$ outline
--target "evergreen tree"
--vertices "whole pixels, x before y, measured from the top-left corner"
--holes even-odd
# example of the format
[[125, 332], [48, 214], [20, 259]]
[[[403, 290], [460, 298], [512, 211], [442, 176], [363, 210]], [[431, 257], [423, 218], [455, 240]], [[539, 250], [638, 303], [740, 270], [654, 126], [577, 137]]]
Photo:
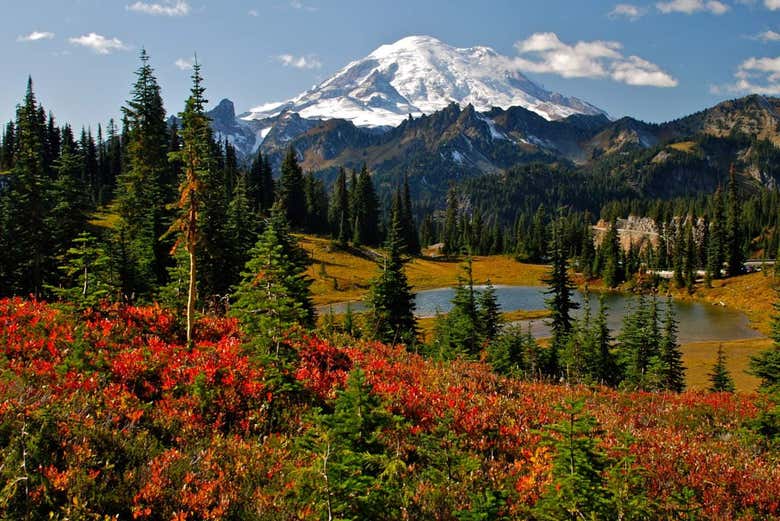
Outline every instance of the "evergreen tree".
[[454, 187], [449, 189], [447, 196], [447, 203], [443, 235], [443, 252], [446, 256], [460, 253], [460, 239], [458, 229], [458, 217], [459, 213], [457, 192]]
[[155, 284], [165, 280], [169, 256], [170, 244], [159, 239], [171, 224], [166, 206], [172, 202], [172, 188], [162, 184], [170, 168], [167, 157], [169, 139], [161, 93], [146, 51], [142, 50], [140, 57], [141, 63], [130, 98], [123, 110], [127, 130], [126, 153], [126, 169], [120, 177], [118, 191], [118, 212], [121, 218], [120, 229], [128, 242], [129, 250], [127, 280], [123, 280], [124, 295], [148, 295]]
[[693, 233], [693, 216], [690, 216], [685, 227], [685, 255], [683, 265], [685, 285], [690, 295], [695, 292], [697, 260], [696, 246]]
[[551, 313], [550, 323], [552, 338], [549, 354], [549, 364], [547, 368], [548, 375], [553, 376], [558, 372], [558, 352], [564, 348], [572, 329], [572, 321], [571, 312], [580, 307], [573, 299], [575, 288], [568, 274], [568, 261], [562, 233], [562, 223], [560, 219], [553, 227], [553, 236], [550, 244], [549, 255], [551, 264], [550, 273], [542, 280], [548, 286], [546, 304]]
[[7, 243], [10, 249], [4, 252], [10, 276], [12, 282], [9, 288], [11, 294], [31, 294], [41, 296], [47, 273], [50, 270], [47, 239], [50, 234], [46, 221], [48, 210], [51, 205], [46, 188], [48, 178], [44, 168], [44, 145], [42, 137], [44, 129], [38, 116], [38, 103], [33, 90], [32, 80], [28, 79], [24, 102], [17, 107], [15, 130], [15, 141], [14, 162], [9, 183], [6, 210], [8, 227], [1, 231], [8, 237]]
[[709, 240], [707, 252], [707, 263], [706, 274], [708, 286], [711, 286], [711, 280], [721, 278], [724, 261], [724, 214], [722, 196], [719, 187], [712, 199], [712, 208], [711, 212]]
[[760, 386], [762, 390], [770, 394], [780, 394], [780, 288], [776, 292], [778, 297], [773, 304], [773, 312], [771, 324], [770, 338], [773, 340], [773, 346], [753, 356], [750, 362], [750, 373], [760, 378], [761, 382]]
[[666, 301], [665, 311], [664, 328], [659, 344], [657, 356], [651, 361], [650, 378], [654, 385], [658, 389], [678, 392], [682, 392], [685, 388], [685, 369], [682, 362], [682, 355], [677, 339], [677, 326], [671, 296]]
[[596, 421], [592, 416], [584, 414], [584, 401], [571, 401], [560, 407], [560, 411], [565, 415], [565, 420], [547, 427], [548, 434], [546, 442], [554, 451], [552, 467], [552, 481], [534, 507], [533, 511], [535, 519], [557, 521], [568, 519], [572, 521], [587, 519], [614, 519], [614, 499], [605, 485], [603, 474], [611, 462], [600, 448]]
[[462, 275], [459, 274], [450, 312], [445, 316], [438, 318], [436, 328], [436, 342], [439, 347], [440, 355], [447, 358], [463, 355], [475, 356], [479, 351], [483, 337], [481, 332], [479, 311], [473, 277], [472, 261], [469, 257], [462, 266]]
[[0, 170], [11, 170], [14, 163], [14, 156], [16, 148], [16, 133], [14, 121], [11, 121], [5, 126], [2, 138], [2, 143], [0, 146]]
[[652, 360], [659, 355], [659, 335], [657, 331], [655, 304], [649, 305], [645, 297], [640, 294], [633, 309], [628, 309], [623, 320], [623, 325], [618, 340], [618, 356], [623, 378], [623, 385], [633, 389], [647, 389], [651, 387], [649, 372]]
[[201, 209], [205, 186], [203, 182], [213, 165], [211, 155], [212, 148], [209, 118], [205, 114], [204, 89], [200, 72], [200, 65], [196, 62], [193, 69], [191, 94], [186, 103], [184, 112], [179, 115], [182, 122], [182, 146], [180, 150], [172, 153], [170, 159], [181, 164], [184, 171], [184, 178], [181, 183], [178, 207], [180, 213], [171, 227], [171, 231], [181, 233], [176, 242], [183, 245], [189, 256], [189, 273], [187, 311], [187, 342], [191, 344], [193, 340], [194, 316], [197, 291], [198, 250], [203, 232], [199, 225]]
[[240, 281], [240, 274], [249, 259], [249, 252], [257, 241], [258, 229], [257, 215], [251, 210], [251, 204], [247, 192], [247, 182], [246, 175], [239, 173], [235, 184], [233, 196], [227, 211], [226, 229], [229, 247], [229, 255], [227, 259], [225, 268], [230, 272], [230, 276], [233, 286]]
[[734, 276], [742, 273], [744, 268], [744, 257], [742, 249], [741, 218], [741, 203], [737, 187], [736, 172], [733, 164], [729, 173], [729, 181], [727, 197], [726, 236], [726, 245], [725, 249], [728, 275]]
[[75, 239], [63, 258], [63, 263], [60, 267], [63, 276], [62, 285], [50, 287], [51, 292], [60, 299], [81, 309], [96, 306], [103, 299], [110, 298], [117, 288], [117, 282], [111, 269], [110, 260], [106, 252], [94, 237], [84, 231]]
[[605, 298], [602, 293], [599, 300], [599, 310], [590, 332], [585, 350], [587, 372], [592, 382], [610, 386], [618, 385], [620, 378], [620, 372], [614, 355], [612, 351], [612, 341], [607, 320], [607, 308]]
[[281, 167], [281, 175], [279, 183], [279, 204], [290, 226], [294, 229], [301, 229], [306, 223], [306, 209], [305, 186], [303, 172], [298, 162], [296, 151], [291, 145], [287, 151]]
[[52, 201], [52, 207], [46, 218], [47, 225], [50, 235], [49, 239], [51, 254], [56, 257], [62, 257], [75, 239], [86, 229], [89, 213], [92, 208], [87, 187], [81, 180], [81, 168], [80, 159], [73, 149], [71, 143], [67, 142], [61, 148], [60, 156], [55, 162], [54, 169], [56, 176], [50, 187], [49, 193]]
[[399, 212], [394, 212], [386, 243], [386, 254], [379, 263], [379, 275], [373, 280], [367, 302], [369, 310], [368, 320], [374, 332], [374, 337], [378, 340], [391, 344], [402, 342], [408, 345], [414, 344], [417, 337], [414, 297], [404, 271], [405, 261], [402, 256], [403, 247], [401, 235], [402, 231]]
[[406, 250], [409, 255], [419, 255], [421, 248], [416, 224], [414, 219], [408, 176], [405, 176], [403, 187], [401, 207], [402, 212], [401, 221], [403, 233], [403, 238], [406, 245]]
[[314, 325], [314, 316], [309, 287], [312, 281], [307, 276], [308, 256], [298, 245], [289, 233], [283, 213], [278, 208], [252, 250], [240, 283], [235, 292], [235, 301], [231, 308], [231, 314], [239, 319], [246, 334], [260, 348], [271, 349], [278, 353], [286, 331], [294, 325], [299, 324], [309, 327]]
[[317, 457], [313, 459], [313, 466], [305, 469], [298, 487], [301, 494], [324, 519], [335, 519], [347, 521], [399, 519], [403, 517], [401, 495], [402, 477], [407, 466], [387, 444], [383, 435], [384, 431], [397, 426], [401, 419], [390, 414], [377, 396], [373, 394], [362, 369], [356, 368], [350, 372], [345, 389], [338, 391], [333, 413], [328, 415], [316, 414], [313, 422], [315, 426], [302, 441], [302, 448]]
[[308, 173], [304, 178], [304, 188], [306, 207], [306, 227], [307, 231], [315, 233], [325, 233], [328, 229], [328, 202], [324, 184], [321, 180], [315, 178], [312, 173]]
[[334, 185], [331, 197], [329, 209], [329, 221], [332, 235], [341, 247], [346, 246], [350, 238], [350, 222], [349, 193], [347, 187], [347, 177], [346, 172], [343, 168], [339, 168], [339, 173]]
[[601, 263], [603, 267], [602, 277], [606, 286], [610, 288], [614, 288], [622, 282], [622, 274], [620, 268], [620, 256], [621, 250], [616, 219], [611, 223], [606, 235], [602, 242], [600, 255], [603, 259]]
[[249, 173], [247, 192], [253, 211], [261, 213], [269, 212], [275, 200], [274, 185], [270, 163], [267, 156], [263, 156], [262, 151], [258, 151], [258, 154], [252, 162]]
[[585, 225], [581, 248], [581, 253], [579, 261], [580, 270], [587, 280], [593, 276], [593, 269], [596, 256], [595, 244], [592, 227], [590, 225], [588, 220]]
[[478, 314], [481, 330], [485, 340], [490, 342], [497, 338], [500, 331], [502, 321], [502, 317], [495, 290], [489, 279], [484, 289], [480, 293], [477, 299]]
[[710, 384], [709, 391], [712, 392], [726, 392], [733, 393], [735, 390], [734, 382], [726, 366], [726, 357], [722, 345], [719, 345], [718, 349], [716, 362], [708, 376]]
[[353, 207], [353, 242], [357, 245], [376, 245], [379, 241], [379, 203], [374, 189], [373, 182], [366, 166], [364, 163], [357, 181], [357, 185]]

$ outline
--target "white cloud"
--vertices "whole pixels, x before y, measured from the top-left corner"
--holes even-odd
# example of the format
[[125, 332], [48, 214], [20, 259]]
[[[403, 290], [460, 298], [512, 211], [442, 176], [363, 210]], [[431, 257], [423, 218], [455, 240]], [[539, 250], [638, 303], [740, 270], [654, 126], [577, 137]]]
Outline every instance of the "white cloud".
[[565, 78], [607, 78], [630, 85], [640, 86], [675, 87], [679, 82], [655, 64], [636, 56], [624, 56], [621, 51], [622, 43], [613, 41], [581, 41], [571, 45], [562, 42], [555, 33], [536, 33], [527, 39], [516, 43], [515, 47], [521, 55], [530, 55], [530, 57], [521, 56], [512, 61], [519, 69], [531, 72], [556, 74]]
[[151, 3], [139, 1], [126, 6], [126, 10], [147, 14], [159, 16], [185, 16], [189, 14], [191, 9], [190, 6], [186, 0], [164, 0], [163, 3]]
[[318, 69], [322, 67], [322, 64], [317, 57], [313, 55], [305, 56], [296, 56], [289, 54], [283, 54], [276, 57], [276, 58], [284, 67], [291, 67], [299, 69]]
[[614, 19], [621, 18], [625, 18], [631, 21], [635, 21], [645, 15], [647, 10], [645, 8], [636, 6], [631, 4], [617, 4], [609, 14], [608, 12], [608, 17]]
[[106, 55], [116, 51], [128, 50], [128, 47], [122, 41], [116, 38], [107, 38], [94, 32], [78, 37], [73, 37], [69, 39], [70, 44], [86, 47], [92, 49], [96, 54]]
[[255, 9], [251, 9], [248, 11], [248, 15], [253, 17], [257, 17], [259, 16], [259, 12]]
[[191, 70], [195, 63], [194, 59], [190, 58], [191, 59], [179, 58], [174, 62], [175, 66], [182, 70]]
[[750, 38], [757, 40], [767, 43], [768, 42], [775, 42], [780, 41], [780, 33], [771, 30], [767, 30], [756, 35]]
[[[698, 12], [709, 12], [716, 15], [721, 15], [730, 10], [729, 6], [717, 0], [673, 0], [665, 2], [660, 2], [656, 3], [656, 8], [663, 14], [678, 13], [692, 14]], [[780, 1], [780, 0], [771, 0], [772, 1]]]
[[33, 42], [48, 39], [53, 39], [56, 35], [52, 32], [34, 31], [26, 35], [21, 35], [17, 37], [17, 42]]
[[742, 93], [753, 93], [765, 95], [780, 95], [780, 56], [776, 57], [765, 57], [759, 58], [751, 57], [741, 63], [734, 75], [735, 79], [734, 83], [721, 86], [712, 86], [710, 90], [715, 94], [719, 94], [723, 92]]
[[293, 9], [309, 11], [310, 12], [314, 12], [318, 10], [318, 8], [304, 4], [301, 0], [290, 0], [289, 4]]
[[766, 7], [767, 8], [773, 11], [776, 10], [780, 9], [780, 0], [765, 0], [764, 3]]

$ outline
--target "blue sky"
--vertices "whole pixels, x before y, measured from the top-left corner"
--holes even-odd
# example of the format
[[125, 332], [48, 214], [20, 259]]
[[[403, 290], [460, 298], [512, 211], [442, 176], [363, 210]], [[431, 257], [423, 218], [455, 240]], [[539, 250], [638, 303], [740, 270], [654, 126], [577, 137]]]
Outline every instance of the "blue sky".
[[0, 21], [0, 121], [9, 120], [23, 93], [27, 74], [32, 75], [40, 101], [61, 121], [70, 121], [76, 126], [97, 124], [117, 115], [133, 81], [140, 48], [145, 47], [151, 56], [170, 113], [180, 111], [189, 88], [188, 62], [196, 51], [206, 79], [207, 94], [213, 105], [225, 96], [233, 100], [239, 113], [262, 103], [290, 98], [379, 46], [413, 34], [429, 34], [459, 48], [483, 44], [517, 60], [530, 78], [551, 90], [579, 97], [598, 106], [614, 117], [629, 115], [649, 121], [666, 121], [749, 92], [780, 95], [780, 0], [690, 0], [626, 1], [413, 0], [53, 0], [5, 0]]

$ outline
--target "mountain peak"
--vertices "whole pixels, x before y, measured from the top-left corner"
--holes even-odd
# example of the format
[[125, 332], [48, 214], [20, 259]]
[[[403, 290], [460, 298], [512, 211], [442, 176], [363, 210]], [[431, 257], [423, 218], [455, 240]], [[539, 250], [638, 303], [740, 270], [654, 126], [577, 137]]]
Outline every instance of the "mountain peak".
[[318, 119], [342, 118], [364, 127], [396, 126], [410, 115], [419, 116], [441, 110], [453, 102], [463, 106], [471, 104], [479, 111], [486, 111], [494, 107], [522, 106], [550, 120], [561, 119], [574, 114], [604, 114], [601, 110], [583, 101], [547, 91], [535, 84], [514, 67], [510, 58], [501, 55], [489, 47], [456, 48], [431, 36], [413, 35], [379, 47], [363, 59], [354, 61], [317, 86], [286, 102], [261, 105], [243, 117], [248, 120], [278, 116], [284, 110], [298, 112], [303, 118]]

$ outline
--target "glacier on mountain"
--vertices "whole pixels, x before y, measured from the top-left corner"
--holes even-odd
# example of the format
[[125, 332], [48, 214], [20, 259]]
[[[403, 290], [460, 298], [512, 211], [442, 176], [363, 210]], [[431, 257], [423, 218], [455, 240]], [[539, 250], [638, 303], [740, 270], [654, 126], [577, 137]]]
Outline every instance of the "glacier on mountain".
[[537, 113], [548, 120], [562, 119], [574, 114], [598, 115], [604, 112], [582, 100], [547, 91], [531, 81], [518, 70], [511, 59], [487, 47], [456, 48], [429, 36], [409, 36], [391, 44], [381, 46], [366, 57], [352, 62], [322, 83], [292, 99], [284, 102], [263, 104], [242, 115], [241, 119], [248, 121], [272, 118], [288, 111], [307, 119], [344, 119], [362, 127], [395, 127], [410, 115], [416, 117], [443, 109], [454, 102], [464, 106], [471, 104], [479, 111], [487, 111], [494, 107], [506, 108], [520, 106]]

